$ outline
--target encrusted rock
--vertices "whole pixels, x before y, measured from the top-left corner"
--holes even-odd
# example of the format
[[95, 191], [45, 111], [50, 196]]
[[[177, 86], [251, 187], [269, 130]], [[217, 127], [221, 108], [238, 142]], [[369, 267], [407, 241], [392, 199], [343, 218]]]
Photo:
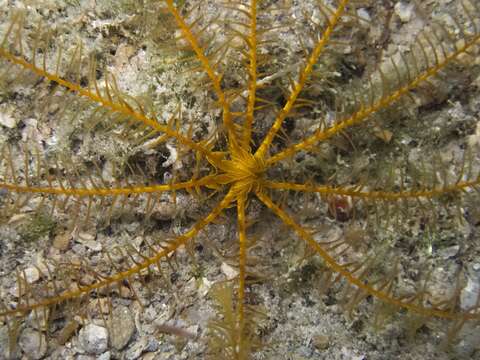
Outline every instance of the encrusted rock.
[[430, 280], [427, 284], [426, 289], [430, 295], [430, 301], [437, 303], [448, 301], [450, 301], [455, 294], [456, 287], [455, 286], [455, 279], [454, 275], [457, 268], [446, 269], [442, 267], [438, 267], [433, 270], [430, 277]]
[[86, 353], [91, 354], [100, 354], [106, 351], [108, 346], [108, 332], [106, 328], [93, 324], [88, 324], [80, 330], [79, 337], [79, 342], [81, 347]]
[[135, 324], [134, 319], [130, 311], [126, 306], [120, 306], [112, 311], [113, 313], [110, 331], [111, 341], [112, 346], [117, 350], [121, 350], [127, 345], [135, 331]]

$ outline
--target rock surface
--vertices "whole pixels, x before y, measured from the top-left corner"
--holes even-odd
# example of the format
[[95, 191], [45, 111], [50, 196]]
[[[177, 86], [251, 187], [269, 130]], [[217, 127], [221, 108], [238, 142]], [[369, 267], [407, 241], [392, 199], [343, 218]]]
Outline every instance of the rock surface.
[[32, 329], [26, 328], [21, 334], [19, 343], [20, 347], [25, 355], [30, 359], [36, 360], [41, 359], [46, 355], [47, 349], [47, 345], [46, 338], [44, 334], [38, 331]]

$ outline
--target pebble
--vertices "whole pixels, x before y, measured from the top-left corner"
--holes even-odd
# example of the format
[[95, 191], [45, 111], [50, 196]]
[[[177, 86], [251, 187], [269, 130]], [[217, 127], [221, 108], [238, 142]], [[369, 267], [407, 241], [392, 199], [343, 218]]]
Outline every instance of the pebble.
[[28, 218], [28, 215], [26, 214], [16, 214], [12, 216], [11, 216], [8, 222], [9, 225], [19, 223], [23, 221]]
[[409, 22], [411, 20], [413, 13], [415, 4], [411, 3], [412, 4], [402, 2], [398, 2], [395, 6], [394, 8], [395, 12], [403, 23]]
[[85, 256], [86, 251], [84, 246], [80, 244], [74, 244], [72, 247], [73, 252], [78, 255], [81, 256]]
[[49, 268], [45, 260], [42, 256], [41, 254], [37, 254], [35, 262], [35, 268], [40, 272], [40, 276], [43, 277], [48, 276], [49, 272]]
[[108, 351], [104, 353], [97, 357], [97, 360], [109, 360], [111, 359], [111, 355], [110, 351]]
[[154, 352], [158, 350], [159, 345], [157, 341], [153, 339], [151, 339], [141, 338], [141, 339], [133, 344], [125, 353], [124, 359], [127, 360], [135, 360], [139, 358], [144, 352]]
[[106, 328], [93, 324], [88, 324], [80, 330], [79, 335], [79, 340], [80, 346], [86, 353], [91, 354], [100, 354], [106, 351], [108, 346], [108, 332]]
[[129, 309], [125, 306], [119, 306], [113, 310], [113, 313], [110, 331], [111, 345], [117, 350], [121, 350], [127, 345], [135, 331], [135, 324], [134, 319]]
[[470, 310], [477, 305], [480, 300], [480, 278], [475, 281], [469, 276], [466, 286], [462, 290], [460, 294], [460, 307], [466, 311]]
[[92, 356], [82, 354], [78, 354], [75, 358], [75, 360], [94, 360], [96, 359]]
[[79, 233], [75, 240], [79, 243], [83, 245], [87, 248], [94, 252], [100, 252], [102, 249], [102, 245], [99, 241], [95, 240], [96, 235], [88, 233], [83, 232]]
[[4, 126], [5, 127], [12, 129], [12, 128], [16, 127], [17, 123], [15, 119], [9, 115], [4, 113], [0, 113], [0, 124]]
[[329, 336], [325, 335], [317, 335], [312, 338], [312, 340], [313, 346], [318, 350], [324, 350], [328, 348], [329, 346]]
[[451, 300], [454, 295], [455, 291], [455, 286], [454, 282], [445, 281], [445, 279], [449, 279], [454, 270], [452, 269], [446, 269], [441, 267], [437, 267], [431, 272], [430, 281], [427, 283], [426, 288], [430, 295], [429, 296], [430, 301], [434, 302], [439, 303]]
[[125, 354], [125, 359], [128, 360], [135, 360], [139, 358], [144, 351], [147, 345], [147, 339], [143, 338], [139, 340], [141, 341], [136, 342], [129, 348]]
[[174, 203], [167, 200], [163, 201], [161, 201], [156, 204], [152, 212], [152, 217], [157, 220], [163, 220], [165, 221], [173, 219], [175, 217], [177, 210], [177, 204]]
[[76, 240], [81, 243], [88, 241], [94, 241], [95, 239], [95, 235], [89, 233], [83, 232], [79, 232]]
[[454, 245], [440, 250], [439, 252], [439, 256], [446, 260], [447, 259], [452, 258], [457, 255], [460, 249], [460, 246], [458, 245]]
[[71, 234], [67, 233], [63, 233], [58, 235], [54, 237], [53, 244], [52, 244], [55, 249], [62, 251], [67, 251], [70, 246], [70, 244]]
[[42, 359], [46, 355], [47, 351], [47, 344], [45, 335], [35, 330], [28, 328], [26, 328], [22, 333], [19, 340], [19, 345], [22, 350], [28, 359], [35, 359], [33, 360]]
[[221, 269], [222, 273], [226, 276], [227, 280], [231, 280], [237, 277], [238, 275], [238, 270], [227, 264], [228, 263], [223, 262], [221, 265]]
[[20, 298], [18, 297], [20, 296], [18, 286], [16, 282], [15, 285], [14, 285], [8, 289], [9, 294], [16, 298]]
[[92, 241], [87, 241], [82, 244], [84, 245], [93, 252], [100, 252], [102, 249], [102, 244], [94, 240]]
[[199, 294], [202, 298], [206, 296], [214, 282], [209, 280], [205, 277], [203, 277], [199, 286], [198, 291]]
[[40, 278], [40, 274], [39, 270], [35, 267], [29, 267], [24, 270], [23, 275], [27, 283], [31, 284], [37, 282]]
[[156, 356], [156, 354], [151, 352], [146, 354], [145, 354], [142, 356], [142, 360], [154, 360]]
[[354, 350], [349, 349], [346, 347], [342, 347], [341, 350], [341, 356], [344, 358], [351, 360], [366, 360], [366, 356], [364, 355], [357, 355]]
[[357, 11], [357, 15], [362, 19], [366, 21], [371, 21], [371, 17], [367, 9], [363, 8], [359, 8]]

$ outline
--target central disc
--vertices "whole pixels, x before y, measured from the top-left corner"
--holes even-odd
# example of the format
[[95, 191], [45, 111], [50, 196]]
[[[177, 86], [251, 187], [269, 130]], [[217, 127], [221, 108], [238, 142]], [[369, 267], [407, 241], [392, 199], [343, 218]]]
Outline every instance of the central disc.
[[220, 175], [222, 184], [231, 184], [241, 192], [250, 192], [253, 186], [258, 185], [259, 180], [260, 181], [265, 170], [265, 165], [262, 159], [257, 159], [253, 154], [241, 148], [236, 148], [230, 152], [230, 160], [223, 160], [220, 165], [220, 169], [224, 172]]

